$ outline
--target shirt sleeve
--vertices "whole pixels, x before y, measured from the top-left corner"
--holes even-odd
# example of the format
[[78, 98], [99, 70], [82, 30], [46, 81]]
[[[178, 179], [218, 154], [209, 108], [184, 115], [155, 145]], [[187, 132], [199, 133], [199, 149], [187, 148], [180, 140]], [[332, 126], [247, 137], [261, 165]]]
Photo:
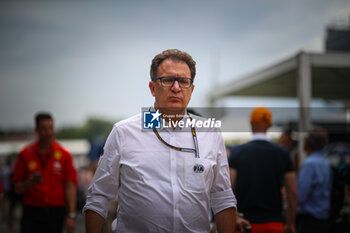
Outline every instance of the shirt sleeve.
[[229, 167], [235, 169], [236, 169], [236, 160], [239, 153], [239, 146], [237, 146], [233, 147], [230, 151], [230, 155], [228, 160], [229, 164]]
[[313, 167], [309, 165], [311, 164], [305, 163], [304, 163], [301, 168], [298, 175], [297, 188], [298, 199], [298, 203], [299, 205], [303, 205], [305, 203], [310, 192], [311, 186], [312, 188], [313, 172]]
[[73, 164], [73, 160], [71, 154], [69, 152], [65, 152], [67, 153], [66, 160], [65, 168], [66, 166], [65, 179], [66, 181], [70, 181], [76, 184], [77, 184], [77, 172]]
[[218, 133], [217, 142], [217, 163], [214, 169], [214, 179], [210, 194], [211, 198], [211, 206], [213, 210], [214, 215], [223, 210], [232, 207], [236, 208], [236, 203], [237, 205], [236, 199], [232, 191], [230, 183], [229, 170], [228, 161], [226, 153], [226, 150], [221, 133]]
[[287, 149], [283, 148], [282, 149], [284, 153], [285, 161], [285, 166], [286, 170], [285, 171], [286, 173], [289, 172], [295, 171], [294, 167], [290, 154]]
[[83, 209], [83, 213], [84, 212], [89, 209], [97, 213], [106, 219], [109, 205], [109, 201], [116, 198], [118, 190], [119, 184], [120, 150], [120, 137], [118, 129], [115, 125], [113, 129], [108, 137], [104, 147], [104, 151], [102, 156], [100, 157], [96, 171], [93, 179], [88, 190], [86, 204]]

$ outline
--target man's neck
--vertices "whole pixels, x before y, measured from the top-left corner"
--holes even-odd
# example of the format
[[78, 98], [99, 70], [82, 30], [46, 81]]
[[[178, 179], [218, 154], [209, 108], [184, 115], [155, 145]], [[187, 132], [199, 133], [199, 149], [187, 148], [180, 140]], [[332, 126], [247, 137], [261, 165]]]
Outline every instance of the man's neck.
[[257, 133], [259, 132], [254, 132], [251, 140], [264, 140], [269, 141], [269, 139], [267, 135], [265, 134], [267, 133], [260, 133], [262, 132]]
[[41, 151], [44, 151], [42, 152], [46, 153], [50, 151], [52, 146], [52, 142], [51, 141], [47, 141], [39, 140], [38, 145]]

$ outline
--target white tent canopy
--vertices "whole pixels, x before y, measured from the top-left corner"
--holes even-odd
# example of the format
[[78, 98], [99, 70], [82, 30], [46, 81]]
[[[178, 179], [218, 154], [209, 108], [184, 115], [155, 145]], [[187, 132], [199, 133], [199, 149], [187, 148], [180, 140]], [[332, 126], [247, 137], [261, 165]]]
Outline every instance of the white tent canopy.
[[[222, 98], [231, 96], [268, 97], [294, 97], [298, 98], [300, 110], [299, 111], [299, 126], [300, 132], [310, 128], [310, 114], [309, 109], [312, 98], [321, 98], [327, 100], [338, 100], [343, 101], [347, 106], [350, 102], [350, 53], [327, 53], [323, 54], [300, 52], [299, 53], [285, 60], [256, 72], [218, 87], [214, 87], [208, 94], [208, 98], [210, 106], [214, 107], [216, 101]], [[302, 140], [299, 140], [299, 154], [302, 155]], [[299, 139], [303, 138], [302, 134]], [[300, 161], [304, 161], [302, 157]]]

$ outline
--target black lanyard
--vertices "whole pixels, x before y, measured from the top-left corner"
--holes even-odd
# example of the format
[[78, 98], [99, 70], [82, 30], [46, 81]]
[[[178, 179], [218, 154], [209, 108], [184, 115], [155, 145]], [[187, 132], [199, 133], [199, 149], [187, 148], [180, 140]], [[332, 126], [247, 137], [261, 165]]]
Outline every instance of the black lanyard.
[[[195, 158], [200, 158], [199, 153], [198, 142], [196, 134], [196, 131], [194, 127], [191, 127], [191, 130], [195, 147], [195, 149], [189, 148], [184, 148], [178, 147], [171, 145], [162, 139], [157, 130], [155, 129], [153, 129], [154, 132], [157, 137], [162, 143], [171, 148], [178, 151], [186, 152], [191, 153], [195, 153]], [[189, 117], [192, 122], [192, 119], [189, 115]]]
[[41, 153], [36, 151], [34, 152], [39, 159], [40, 160], [41, 166], [44, 172], [47, 163], [49, 159], [51, 153], [45, 154], [44, 155]]

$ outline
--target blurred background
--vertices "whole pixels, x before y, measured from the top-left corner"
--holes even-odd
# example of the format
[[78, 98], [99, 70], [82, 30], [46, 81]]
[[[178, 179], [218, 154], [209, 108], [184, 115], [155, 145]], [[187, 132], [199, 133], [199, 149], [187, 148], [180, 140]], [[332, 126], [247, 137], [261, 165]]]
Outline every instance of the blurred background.
[[[82, 200], [96, 160], [99, 156], [106, 138], [114, 123], [129, 116], [140, 113], [142, 107], [148, 107], [154, 103], [148, 88], [150, 63], [154, 56], [165, 49], [174, 48], [189, 52], [197, 63], [197, 74], [190, 107], [210, 107], [213, 103], [211, 97], [223, 87], [243, 79], [247, 79], [270, 67], [303, 53], [322, 54], [333, 52], [344, 54], [350, 53], [350, 1], [344, 0], [247, 1], [229, 0], [183, 0], [173, 1], [169, 0], [89, 1], [6, 1], [0, 0], [0, 170], [4, 175], [11, 166], [21, 148], [35, 139], [33, 118], [37, 111], [49, 111], [54, 115], [57, 139], [73, 154], [75, 165], [80, 172]], [[215, 106], [225, 108], [247, 108], [262, 105], [275, 108], [284, 107], [297, 108], [300, 104], [297, 98], [288, 96], [273, 98], [266, 96], [230, 94], [215, 96]], [[311, 99], [310, 107], [346, 109], [348, 105], [343, 96], [341, 100], [320, 98]], [[225, 136], [226, 144], [231, 146], [249, 139], [243, 135]], [[340, 47], [326, 45], [330, 38], [345, 41]], [[286, 122], [279, 120], [280, 133], [273, 136], [276, 142], [285, 128]], [[294, 117], [290, 124], [289, 132], [296, 130], [298, 119]], [[350, 116], [342, 113], [344, 121], [340, 127], [345, 127]], [[345, 70], [349, 71], [349, 58], [345, 56]], [[337, 141], [349, 141], [339, 137]], [[6, 213], [2, 211], [1, 216], [5, 218]]]
[[271, 1], [238, 1], [230, 0], [208, 1], [135, 0], [125, 1], [33, 1], [0, 1], [0, 50], [0, 75], [1, 79], [0, 100], [1, 117], [0, 128], [5, 130], [24, 127], [31, 128], [33, 124], [33, 114], [39, 110], [46, 110], [53, 113], [57, 127], [81, 125], [90, 117], [95, 116], [113, 121], [139, 113], [142, 106], [150, 106], [154, 101], [148, 90], [149, 70], [152, 58], [161, 51], [170, 48], [178, 48], [191, 54], [197, 63], [198, 72], [195, 82], [196, 87], [190, 105], [194, 107], [202, 107], [207, 106], [206, 94], [213, 85], [221, 84], [281, 60], [300, 50], [323, 52], [325, 49], [326, 27], [332, 24], [349, 25], [350, 5], [347, 0]]

